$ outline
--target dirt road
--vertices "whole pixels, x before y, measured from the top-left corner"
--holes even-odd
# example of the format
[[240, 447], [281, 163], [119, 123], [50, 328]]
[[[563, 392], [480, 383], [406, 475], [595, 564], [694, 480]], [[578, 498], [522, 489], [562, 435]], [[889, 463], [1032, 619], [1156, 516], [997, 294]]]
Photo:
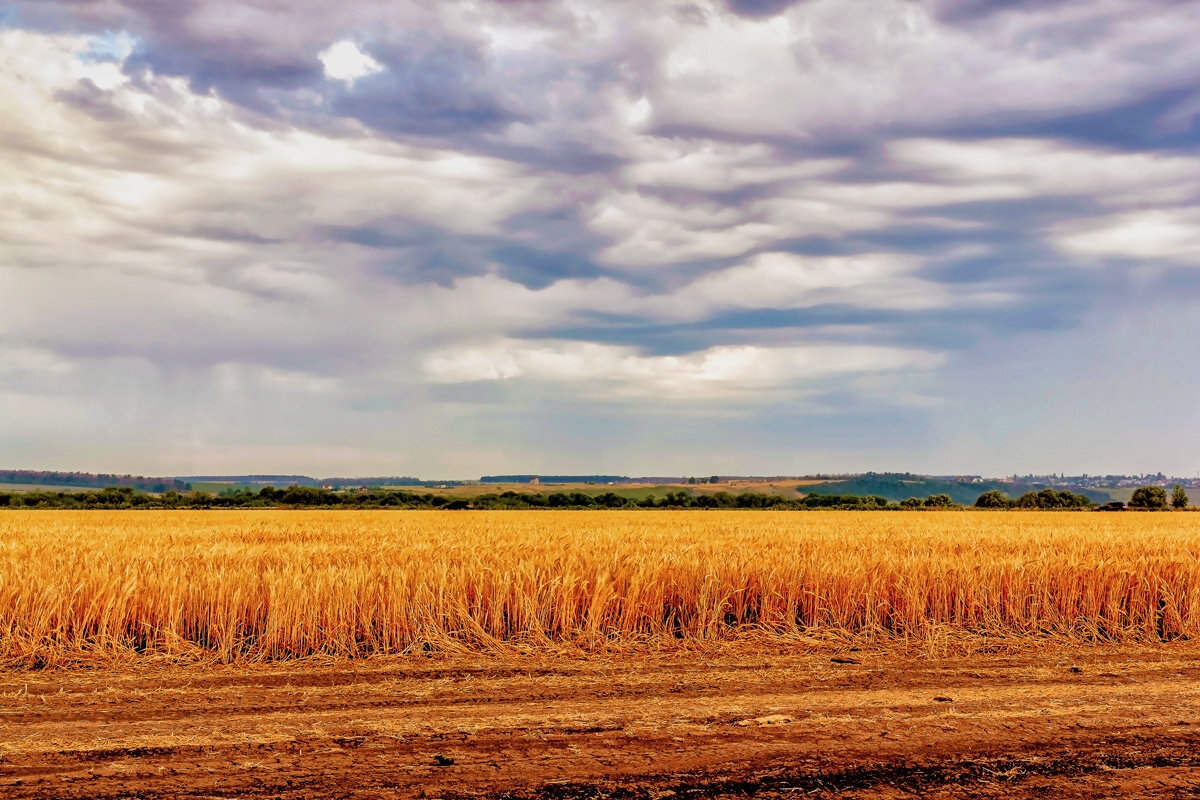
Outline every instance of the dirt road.
[[489, 657], [408, 657], [343, 664], [201, 668], [132, 664], [107, 670], [58, 670], [0, 673], [0, 798], [374, 798], [507, 796], [515, 798], [822, 797], [1200, 797], [1200, 645], [1172, 645], [1148, 649], [1065, 649], [1040, 653], [948, 659], [910, 658], [873, 652], [674, 654], [601, 658]]

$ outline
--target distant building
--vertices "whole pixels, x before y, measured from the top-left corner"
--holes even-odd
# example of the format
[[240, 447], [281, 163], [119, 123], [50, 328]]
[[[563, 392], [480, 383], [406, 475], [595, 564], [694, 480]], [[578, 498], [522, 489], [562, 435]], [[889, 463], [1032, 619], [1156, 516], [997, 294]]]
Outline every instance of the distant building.
[[531, 476], [528, 482], [532, 485], [540, 485], [540, 480], [538, 476]]

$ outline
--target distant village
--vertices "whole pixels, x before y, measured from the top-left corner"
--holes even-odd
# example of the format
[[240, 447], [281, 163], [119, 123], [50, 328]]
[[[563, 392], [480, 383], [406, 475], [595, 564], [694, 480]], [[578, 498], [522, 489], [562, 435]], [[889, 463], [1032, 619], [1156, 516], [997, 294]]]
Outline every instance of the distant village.
[[1152, 474], [1130, 475], [1066, 475], [1062, 474], [1036, 475], [1015, 475], [998, 480], [1006, 482], [1026, 484], [1031, 483], [1045, 484], [1051, 487], [1112, 488], [1135, 488], [1148, 485], [1155, 485], [1168, 488], [1177, 484], [1187, 489], [1200, 488], [1200, 477], [1170, 477], [1160, 472]]

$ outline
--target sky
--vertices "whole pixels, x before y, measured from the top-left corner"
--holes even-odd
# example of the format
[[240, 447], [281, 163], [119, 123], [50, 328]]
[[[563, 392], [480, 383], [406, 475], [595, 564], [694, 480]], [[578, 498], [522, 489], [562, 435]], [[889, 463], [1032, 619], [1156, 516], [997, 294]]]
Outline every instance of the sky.
[[1144, 0], [720, 0], [420, 0], [0, 0], [0, 467], [155, 474], [278, 473], [468, 477], [494, 473], [787, 474], [892, 470], [948, 474], [1200, 472], [1200, 46], [1200, 2]]

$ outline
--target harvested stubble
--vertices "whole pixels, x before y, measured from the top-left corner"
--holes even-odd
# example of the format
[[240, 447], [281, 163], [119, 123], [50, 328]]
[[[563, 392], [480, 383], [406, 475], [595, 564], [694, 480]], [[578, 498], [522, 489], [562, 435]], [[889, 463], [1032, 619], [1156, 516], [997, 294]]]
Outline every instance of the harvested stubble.
[[987, 637], [1061, 637], [1080, 640], [1168, 640], [1200, 634], [1200, 539], [1192, 515], [977, 512], [301, 512], [26, 512], [0, 514], [0, 659], [27, 664], [133, 651], [239, 660], [326, 654], [353, 656], [431, 649], [495, 646], [499, 642], [578, 644], [661, 639], [722, 640], [748, 632], [919, 639], [950, 631]]

